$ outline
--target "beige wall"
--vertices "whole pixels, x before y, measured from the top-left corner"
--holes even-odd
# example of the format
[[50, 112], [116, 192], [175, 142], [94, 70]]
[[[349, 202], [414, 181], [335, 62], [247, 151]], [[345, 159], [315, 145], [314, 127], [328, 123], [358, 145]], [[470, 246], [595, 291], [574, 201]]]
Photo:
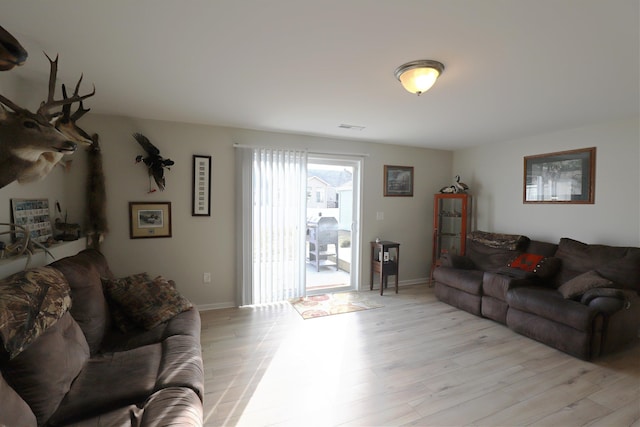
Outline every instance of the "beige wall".
[[[432, 194], [451, 181], [452, 152], [305, 136], [97, 115], [90, 114], [81, 120], [84, 130], [99, 133], [106, 173], [108, 215], [110, 230], [102, 248], [117, 276], [144, 271], [174, 279], [183, 293], [200, 307], [211, 308], [234, 305], [236, 292], [236, 223], [242, 214], [236, 210], [235, 161], [233, 144], [300, 147], [327, 152], [365, 154], [363, 176], [363, 219], [361, 229], [363, 253], [361, 284], [367, 286], [369, 281], [368, 242], [378, 237], [401, 242], [401, 283], [414, 283], [427, 280], [431, 255]], [[42, 183], [23, 185], [15, 183], [0, 190], [0, 215], [8, 215], [10, 197], [46, 197], [53, 201], [58, 198], [72, 213], [70, 221], [83, 222], [86, 153], [80, 149], [73, 157], [73, 166], [69, 174], [57, 169]], [[173, 238], [129, 240], [128, 205], [130, 201], [171, 201]], [[148, 181], [144, 166], [133, 163], [136, 155], [144, 153], [132, 136], [132, 132], [140, 132], [158, 146], [163, 156], [173, 159], [177, 164], [166, 172], [167, 189], [147, 195]], [[192, 154], [211, 155], [213, 160], [212, 217], [191, 217]], [[415, 166], [414, 197], [382, 197], [383, 164]], [[202, 284], [202, 272], [212, 272], [214, 279], [212, 284]], [[384, 212], [384, 220], [378, 221], [375, 216], [376, 211]]]
[[[455, 151], [453, 166], [454, 174], [461, 174], [472, 189], [475, 196], [477, 228], [483, 230], [510, 233], [521, 233], [537, 239], [555, 242], [562, 237], [569, 237], [589, 243], [640, 246], [640, 140], [638, 119], [634, 118], [545, 134], [518, 140]], [[582, 205], [522, 204], [523, 183], [523, 156], [590, 147], [597, 147], [596, 168], [595, 205]]]
[[[212, 308], [234, 305], [236, 292], [236, 225], [241, 213], [236, 210], [235, 161], [233, 144], [300, 147], [338, 153], [360, 153], [364, 156], [361, 283], [366, 289], [369, 279], [368, 242], [376, 237], [399, 241], [401, 245], [401, 283], [417, 283], [427, 278], [431, 255], [432, 195], [440, 188], [451, 183], [452, 175], [460, 174], [473, 192], [477, 227], [484, 230], [526, 234], [535, 238], [554, 242], [565, 236], [588, 242], [640, 246], [640, 141], [637, 118], [564, 131], [453, 152], [305, 136], [89, 114], [80, 121], [84, 129], [100, 134], [107, 179], [109, 234], [102, 248], [118, 276], [144, 271], [174, 279], [183, 293], [201, 307]], [[591, 146], [597, 146], [596, 205], [523, 205], [522, 200], [523, 156]], [[0, 189], [0, 222], [10, 221], [10, 198], [48, 198], [52, 204], [57, 200], [70, 211], [70, 222], [83, 222], [86, 153], [81, 149], [71, 157], [74, 163], [69, 173], [58, 167], [44, 181], [26, 185], [14, 183]], [[172, 202], [173, 238], [129, 240], [128, 205], [130, 201], [168, 201]], [[177, 162], [167, 174], [167, 191], [147, 194], [148, 180], [144, 167], [134, 164], [135, 156], [143, 153], [132, 137], [132, 132], [141, 132], [160, 148], [162, 154]], [[191, 217], [192, 154], [212, 155], [213, 160], [212, 217]], [[384, 164], [415, 166], [414, 198], [382, 197], [383, 169]], [[3, 79], [0, 92], [30, 108], [37, 108], [34, 94], [47, 89], [15, 90], [25, 85], [14, 81], [9, 88]], [[213, 284], [202, 284], [202, 272], [213, 272]], [[375, 212], [384, 212], [384, 220], [377, 221]], [[16, 93], [29, 93], [28, 98], [18, 99]]]

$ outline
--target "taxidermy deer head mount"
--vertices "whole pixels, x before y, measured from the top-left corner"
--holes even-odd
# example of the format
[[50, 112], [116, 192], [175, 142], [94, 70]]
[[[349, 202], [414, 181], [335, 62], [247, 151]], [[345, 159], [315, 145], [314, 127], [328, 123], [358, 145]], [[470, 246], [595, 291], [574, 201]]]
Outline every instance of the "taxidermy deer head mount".
[[27, 60], [28, 53], [12, 35], [2, 27], [0, 25], [0, 71], [7, 71], [15, 67], [23, 64]]
[[[76, 121], [90, 110], [83, 108], [82, 100], [95, 95], [95, 86], [91, 93], [82, 96], [78, 94], [82, 78], [81, 76], [72, 95], [67, 97], [66, 87], [62, 85], [63, 99], [54, 100], [58, 58], [52, 60], [47, 56], [51, 65], [47, 100], [42, 102], [36, 113], [32, 113], [0, 95], [0, 155], [0, 189], [15, 180], [21, 183], [39, 180], [46, 176], [65, 154], [72, 154], [76, 149], [78, 143], [91, 144], [91, 138], [87, 133], [76, 125]], [[75, 103], [79, 103], [77, 110], [72, 115], [71, 106]], [[11, 111], [4, 108], [8, 107]]]

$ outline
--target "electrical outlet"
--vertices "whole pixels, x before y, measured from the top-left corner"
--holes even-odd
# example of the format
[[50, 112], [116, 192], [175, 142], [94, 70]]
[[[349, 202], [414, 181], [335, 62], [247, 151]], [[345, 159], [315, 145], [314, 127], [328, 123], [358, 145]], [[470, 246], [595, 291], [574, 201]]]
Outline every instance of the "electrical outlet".
[[376, 213], [376, 219], [379, 220], [384, 220], [384, 212], [379, 211], [377, 212]]
[[211, 283], [211, 274], [210, 272], [207, 272], [203, 273], [203, 283]]

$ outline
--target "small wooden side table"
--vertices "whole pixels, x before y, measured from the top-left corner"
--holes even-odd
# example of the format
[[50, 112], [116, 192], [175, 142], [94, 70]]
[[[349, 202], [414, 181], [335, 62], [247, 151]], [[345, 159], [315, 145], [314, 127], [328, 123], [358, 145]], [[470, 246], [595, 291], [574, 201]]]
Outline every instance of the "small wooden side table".
[[[374, 273], [378, 273], [380, 277], [380, 295], [383, 295], [383, 289], [387, 287], [389, 275], [395, 275], [395, 292], [398, 293], [399, 286], [398, 282], [399, 266], [399, 243], [390, 241], [370, 241], [371, 249], [370, 287], [370, 290], [373, 290], [373, 280]], [[385, 261], [384, 253], [388, 254], [389, 259]]]

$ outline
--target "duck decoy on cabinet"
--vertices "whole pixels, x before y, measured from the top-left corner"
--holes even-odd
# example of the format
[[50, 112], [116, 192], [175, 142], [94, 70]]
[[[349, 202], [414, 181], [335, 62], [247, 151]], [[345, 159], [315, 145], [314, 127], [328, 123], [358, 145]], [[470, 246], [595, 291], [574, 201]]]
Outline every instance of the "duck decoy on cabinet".
[[469, 186], [463, 182], [460, 182], [460, 178], [461, 179], [459, 175], [455, 175], [455, 182], [454, 186], [456, 187], [457, 193], [466, 193], [468, 189], [469, 191]]
[[440, 189], [439, 192], [445, 194], [449, 194], [456, 193], [457, 191], [456, 187], [453, 185], [449, 186], [446, 186]]

